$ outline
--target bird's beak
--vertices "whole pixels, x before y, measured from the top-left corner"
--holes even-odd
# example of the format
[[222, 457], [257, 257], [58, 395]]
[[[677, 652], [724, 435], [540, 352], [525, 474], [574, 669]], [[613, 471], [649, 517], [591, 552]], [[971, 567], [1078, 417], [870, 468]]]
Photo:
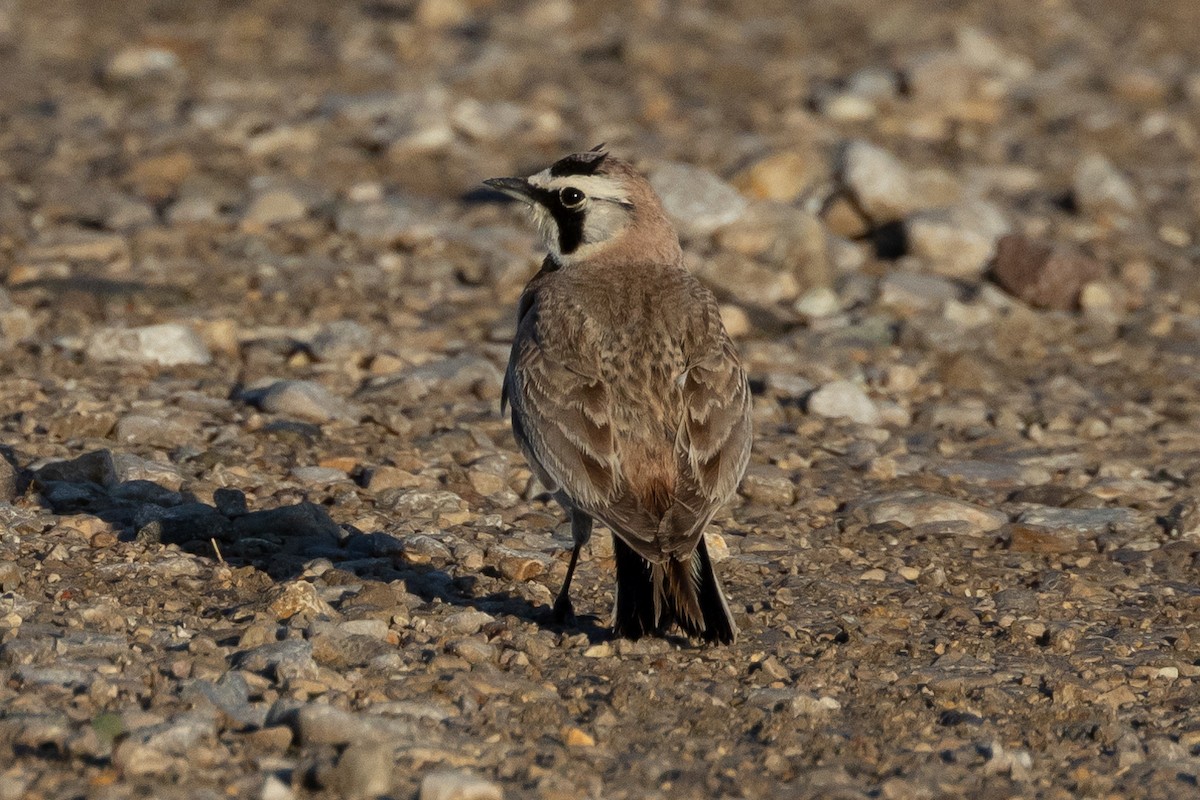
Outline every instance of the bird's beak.
[[486, 179], [483, 184], [515, 199], [530, 204], [534, 202], [532, 185], [526, 179], [513, 177]]

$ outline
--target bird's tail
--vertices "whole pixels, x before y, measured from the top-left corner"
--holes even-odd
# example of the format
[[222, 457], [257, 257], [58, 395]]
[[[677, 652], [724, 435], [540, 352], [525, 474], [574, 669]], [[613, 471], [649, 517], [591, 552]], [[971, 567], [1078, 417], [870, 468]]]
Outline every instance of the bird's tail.
[[680, 560], [670, 560], [661, 565], [652, 565], [614, 535], [614, 546], [617, 568], [617, 585], [614, 627], [619, 635], [633, 639], [652, 633], [661, 633], [675, 621], [690, 636], [727, 644], [735, 642], [738, 631], [714, 570], [702, 536], [690, 557]]

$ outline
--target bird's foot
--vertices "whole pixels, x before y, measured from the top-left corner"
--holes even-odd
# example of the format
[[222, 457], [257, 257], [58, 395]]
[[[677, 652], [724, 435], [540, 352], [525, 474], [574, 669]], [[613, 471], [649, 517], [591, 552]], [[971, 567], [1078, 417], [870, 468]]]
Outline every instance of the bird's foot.
[[555, 600], [552, 610], [552, 618], [554, 622], [559, 624], [575, 622], [575, 616], [570, 599], [564, 596], [560, 596]]

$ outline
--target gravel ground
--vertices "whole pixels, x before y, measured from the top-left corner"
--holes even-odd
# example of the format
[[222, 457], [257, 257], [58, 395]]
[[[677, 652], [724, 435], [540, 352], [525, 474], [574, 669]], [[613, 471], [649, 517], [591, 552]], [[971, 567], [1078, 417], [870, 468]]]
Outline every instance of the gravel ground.
[[[833, 798], [1183, 798], [1200, 794], [1200, 369], [1200, 59], [1200, 8], [1193, 1], [887, 2], [757, 3], [410, 0], [101, 3], [3, 0], [0, 4], [0, 678], [0, 800], [23, 798]], [[679, 223], [691, 264], [719, 296], [753, 378], [757, 440], [740, 501], [714, 523], [709, 540], [744, 634], [734, 647], [709, 649], [683, 640], [613, 641], [605, 629], [612, 598], [612, 543], [598, 534], [576, 576], [577, 626], [553, 625], [548, 607], [565, 571], [569, 529], [519, 457], [497, 402], [517, 296], [540, 256], [520, 211], [477, 188], [481, 178], [528, 172], [602, 140], [649, 171]]]

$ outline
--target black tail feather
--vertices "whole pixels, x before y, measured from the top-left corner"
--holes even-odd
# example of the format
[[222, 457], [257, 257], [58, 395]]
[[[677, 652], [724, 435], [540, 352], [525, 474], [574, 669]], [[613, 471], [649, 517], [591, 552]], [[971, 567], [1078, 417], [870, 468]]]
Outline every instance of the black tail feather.
[[705, 626], [702, 636], [707, 641], [716, 641], [726, 644], [731, 644], [736, 640], [738, 629], [724, 596], [707, 550], [705, 540], [701, 536], [693, 557], [699, 559], [698, 576], [699, 580], [698, 595]]
[[657, 568], [644, 559], [618, 537], [613, 536], [617, 570], [616, 607], [614, 613], [614, 629], [617, 635], [635, 640], [644, 635], [661, 634], [676, 621], [687, 635], [731, 645], [736, 639], [738, 630], [720, 587], [703, 538], [699, 542], [689, 561]]
[[655, 619], [655, 593], [651, 565], [615, 534], [613, 538], [616, 563], [616, 599], [613, 623], [615, 634], [635, 641], [645, 635], [660, 633], [661, 627]]

